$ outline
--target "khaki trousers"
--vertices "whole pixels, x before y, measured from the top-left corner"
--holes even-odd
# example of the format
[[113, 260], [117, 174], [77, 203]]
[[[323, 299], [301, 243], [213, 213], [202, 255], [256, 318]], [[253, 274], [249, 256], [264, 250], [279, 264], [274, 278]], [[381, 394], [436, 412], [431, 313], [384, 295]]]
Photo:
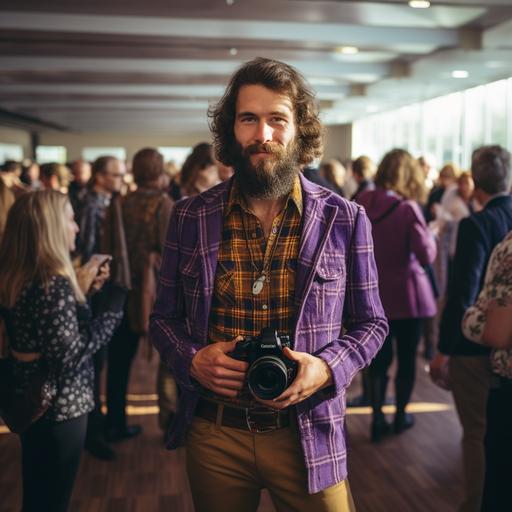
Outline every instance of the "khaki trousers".
[[195, 417], [186, 440], [187, 460], [187, 470], [196, 512], [254, 512], [258, 508], [261, 488], [267, 488], [277, 512], [303, 511], [308, 512], [356, 512], [347, 480], [310, 496], [307, 491], [307, 478], [302, 451], [296, 426], [279, 429], [273, 432], [254, 434], [248, 431], [216, 425], [212, 422]]
[[485, 457], [484, 442], [486, 427], [486, 407], [491, 375], [489, 360], [489, 356], [451, 356], [450, 361], [450, 382], [457, 411], [463, 430], [463, 438], [462, 442], [464, 477], [465, 485], [465, 500], [458, 511], [462, 512], [479, 512], [482, 500], [485, 472]]

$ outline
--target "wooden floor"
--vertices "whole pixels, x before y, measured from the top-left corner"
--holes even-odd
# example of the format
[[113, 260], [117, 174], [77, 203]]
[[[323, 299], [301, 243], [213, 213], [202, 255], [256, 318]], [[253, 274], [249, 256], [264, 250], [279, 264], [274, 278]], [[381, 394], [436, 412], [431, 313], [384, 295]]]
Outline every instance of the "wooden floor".
[[[432, 385], [423, 369], [423, 361], [418, 358], [418, 379], [412, 405], [420, 410], [435, 409], [431, 412], [417, 412], [415, 428], [399, 436], [393, 436], [377, 446], [370, 443], [368, 434], [370, 421], [369, 411], [355, 410], [347, 418], [349, 437], [349, 479], [358, 512], [446, 512], [454, 510], [461, 499], [460, 443], [461, 431], [454, 411], [450, 394]], [[116, 445], [117, 461], [101, 462], [84, 453], [71, 505], [71, 512], [141, 512], [164, 511], [190, 512], [193, 508], [185, 472], [183, 449], [171, 452], [164, 449], [162, 435], [157, 424], [155, 395], [156, 353], [152, 362], [148, 362], [143, 354], [138, 355], [130, 388], [131, 423], [140, 423], [145, 431], [139, 438]], [[4, 432], [0, 437], [0, 512], [19, 512], [21, 488], [19, 442], [17, 436]], [[274, 509], [268, 496], [264, 491], [258, 512], [270, 512]], [[356, 381], [348, 395], [358, 394], [359, 388]]]

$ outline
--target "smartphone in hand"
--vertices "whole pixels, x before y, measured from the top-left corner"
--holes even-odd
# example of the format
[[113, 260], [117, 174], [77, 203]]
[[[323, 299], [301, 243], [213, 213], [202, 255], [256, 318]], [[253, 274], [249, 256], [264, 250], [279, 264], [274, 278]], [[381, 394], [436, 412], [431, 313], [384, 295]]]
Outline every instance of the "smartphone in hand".
[[107, 254], [93, 254], [90, 259], [88, 263], [90, 263], [98, 267], [98, 272], [106, 265], [112, 260], [112, 256]]

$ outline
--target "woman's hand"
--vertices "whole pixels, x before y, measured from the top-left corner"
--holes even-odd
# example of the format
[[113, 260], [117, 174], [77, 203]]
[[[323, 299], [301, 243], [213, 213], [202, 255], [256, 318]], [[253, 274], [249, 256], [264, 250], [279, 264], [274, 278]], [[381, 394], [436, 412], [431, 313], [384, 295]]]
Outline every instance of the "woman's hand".
[[[77, 280], [80, 287], [84, 295], [88, 295], [92, 288], [93, 284], [99, 276], [101, 271], [97, 263], [90, 261], [85, 264], [77, 269], [76, 270]], [[102, 287], [102, 283], [98, 289]]]
[[99, 270], [94, 279], [91, 286], [90, 291], [92, 293], [99, 291], [110, 277], [110, 265], [108, 261], [99, 267]]

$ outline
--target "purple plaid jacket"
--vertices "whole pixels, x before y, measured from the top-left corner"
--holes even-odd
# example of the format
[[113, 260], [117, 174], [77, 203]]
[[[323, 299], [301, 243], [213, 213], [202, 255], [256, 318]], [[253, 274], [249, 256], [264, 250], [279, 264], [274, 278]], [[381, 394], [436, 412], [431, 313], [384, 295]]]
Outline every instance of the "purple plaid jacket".
[[[294, 350], [310, 353], [324, 359], [332, 370], [334, 383], [333, 387], [320, 391], [295, 407], [308, 477], [309, 492], [314, 493], [344, 480], [347, 474], [344, 426], [346, 389], [358, 371], [367, 366], [382, 345], [388, 330], [378, 291], [378, 278], [374, 259], [370, 225], [363, 208], [301, 177], [304, 206], [301, 239], [296, 272]], [[223, 212], [228, 196], [230, 182], [225, 182], [202, 194], [177, 203], [171, 219], [163, 255], [158, 293], [150, 323], [150, 336], [162, 359], [170, 369], [181, 389], [178, 411], [169, 431], [168, 448], [176, 448], [182, 443], [188, 426], [192, 421], [199, 394], [189, 375], [189, 367], [196, 352], [207, 344], [208, 322], [214, 286], [218, 252], [222, 234]]]

